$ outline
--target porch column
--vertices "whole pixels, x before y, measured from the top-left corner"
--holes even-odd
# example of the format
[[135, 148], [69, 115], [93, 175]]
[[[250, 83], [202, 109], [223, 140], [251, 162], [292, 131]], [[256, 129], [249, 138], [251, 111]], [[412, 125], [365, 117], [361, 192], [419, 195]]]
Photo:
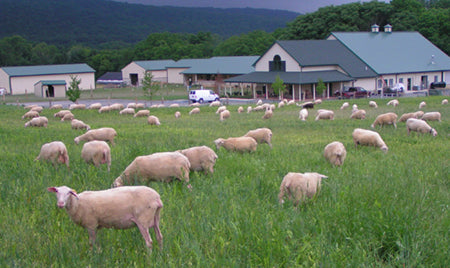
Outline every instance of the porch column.
[[313, 84], [313, 99], [315, 102], [316, 98], [316, 84]]
[[265, 85], [265, 97], [266, 101], [268, 98], [268, 87], [266, 83]]

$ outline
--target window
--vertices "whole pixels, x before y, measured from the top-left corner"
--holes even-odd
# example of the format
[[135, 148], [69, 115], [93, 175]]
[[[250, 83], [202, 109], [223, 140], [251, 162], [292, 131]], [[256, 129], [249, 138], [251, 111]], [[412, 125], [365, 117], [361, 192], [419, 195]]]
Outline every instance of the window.
[[393, 86], [393, 82], [394, 80], [393, 79], [389, 79], [389, 87], [392, 87]]
[[436, 74], [434, 77], [434, 82], [438, 82], [439, 80], [438, 81], [438, 76]]
[[281, 61], [281, 57], [279, 55], [275, 55], [273, 59], [273, 61], [269, 61], [269, 71], [286, 71], [285, 68], [286, 61]]
[[403, 83], [403, 78], [399, 78], [399, 83]]
[[382, 88], [383, 86], [383, 81], [380, 79], [378, 79], [378, 88]]

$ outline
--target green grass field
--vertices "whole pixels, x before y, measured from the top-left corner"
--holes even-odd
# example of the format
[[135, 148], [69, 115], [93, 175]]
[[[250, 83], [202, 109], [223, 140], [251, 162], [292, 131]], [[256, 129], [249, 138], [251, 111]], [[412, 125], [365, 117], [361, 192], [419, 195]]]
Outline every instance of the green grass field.
[[[41, 113], [49, 118], [49, 126], [45, 128], [24, 128], [24, 108], [10, 105], [0, 105], [1, 120], [0, 125], [0, 267], [182, 267], [187, 266], [210, 267], [446, 267], [450, 262], [449, 170], [450, 128], [450, 106], [441, 106], [442, 95], [423, 98], [401, 98], [399, 107], [386, 106], [389, 99], [376, 99], [379, 109], [368, 108], [368, 99], [350, 100], [367, 111], [367, 120], [349, 120], [351, 109], [339, 110], [343, 100], [325, 101], [310, 113], [305, 123], [298, 119], [299, 106], [287, 106], [275, 110], [272, 119], [263, 121], [261, 112], [237, 114], [237, 106], [229, 106], [231, 118], [221, 123], [214, 107], [202, 106], [200, 114], [189, 116], [190, 107], [151, 109], [151, 114], [159, 116], [161, 126], [149, 126], [145, 119], [111, 113], [103, 114], [89, 110], [74, 110], [75, 117], [95, 127], [113, 127], [119, 133], [112, 150], [112, 167], [109, 173], [106, 166], [96, 168], [83, 162], [80, 156], [82, 145], [75, 145], [73, 139], [84, 131], [72, 130], [69, 122], [60, 122], [52, 116], [56, 111], [46, 109]], [[202, 145], [212, 146], [215, 138], [244, 135], [248, 130], [267, 126], [273, 130], [273, 149], [261, 144], [254, 154], [241, 154], [219, 150], [214, 174], [191, 173], [192, 192], [180, 181], [169, 183], [150, 182], [146, 184], [160, 193], [164, 206], [161, 216], [161, 230], [164, 237], [164, 248], [160, 251], [153, 230], [149, 230], [155, 245], [152, 254], [148, 254], [145, 244], [137, 228], [125, 230], [100, 229], [97, 236], [97, 247], [90, 251], [87, 231], [73, 223], [65, 211], [57, 207], [55, 195], [47, 192], [47, 187], [66, 185], [78, 191], [108, 189], [114, 180], [136, 156]], [[429, 104], [422, 111], [440, 111], [443, 122], [429, 122], [437, 130], [438, 136], [407, 134], [405, 123], [399, 123], [397, 129], [391, 126], [377, 129], [389, 148], [387, 155], [375, 147], [354, 147], [351, 134], [355, 127], [370, 129], [370, 125], [378, 114], [393, 111], [399, 114], [416, 111], [422, 99]], [[319, 195], [296, 208], [291, 203], [278, 204], [277, 196], [282, 178], [289, 172], [306, 172], [310, 171], [327, 175]], [[57, 140], [63, 141], [69, 150], [70, 171], [64, 166], [54, 167], [48, 163], [34, 161], [42, 144]], [[332, 167], [322, 156], [324, 146], [335, 140], [341, 141], [347, 147], [347, 159], [341, 168]], [[315, 110], [319, 108], [335, 110], [335, 121], [314, 121]], [[180, 110], [183, 116], [176, 120], [173, 113]]]

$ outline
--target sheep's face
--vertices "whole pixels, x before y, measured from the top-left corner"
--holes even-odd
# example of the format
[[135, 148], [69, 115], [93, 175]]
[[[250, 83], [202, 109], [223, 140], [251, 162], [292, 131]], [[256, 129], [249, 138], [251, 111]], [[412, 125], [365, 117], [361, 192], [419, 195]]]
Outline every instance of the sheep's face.
[[75, 144], [79, 145], [77, 144], [79, 144], [79, 139], [77, 136], [74, 140]]
[[380, 149], [385, 153], [389, 152], [388, 151], [388, 147], [385, 145], [383, 145]]
[[436, 137], [438, 133], [437, 132], [433, 127], [430, 131], [430, 132], [434, 138], [435, 137]]
[[118, 177], [114, 182], [112, 186], [114, 188], [123, 186], [123, 181], [121, 177]]
[[223, 144], [224, 142], [224, 140], [220, 138], [214, 141], [214, 142], [216, 146], [216, 148], [218, 151]]
[[78, 198], [78, 196], [76, 192], [70, 188], [66, 186], [62, 186], [60, 187], [50, 187], [47, 189], [49, 192], [53, 192], [56, 193], [57, 203], [58, 207], [60, 208], [64, 208], [66, 205], [71, 195], [76, 196], [74, 197]]

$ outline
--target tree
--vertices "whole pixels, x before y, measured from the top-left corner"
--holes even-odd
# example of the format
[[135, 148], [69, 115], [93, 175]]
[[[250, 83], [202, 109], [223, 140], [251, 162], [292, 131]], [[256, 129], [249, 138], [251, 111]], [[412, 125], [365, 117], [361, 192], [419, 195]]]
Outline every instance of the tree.
[[275, 82], [271, 85], [273, 90], [275, 94], [279, 95], [280, 99], [284, 98], [283, 97], [283, 93], [285, 92], [286, 88], [284, 84], [284, 82], [277, 74]]
[[70, 76], [71, 80], [69, 87], [66, 93], [67, 97], [68, 95], [69, 100], [75, 103], [76, 103], [79, 98], [80, 98], [81, 92], [79, 86], [81, 82], [81, 79], [77, 79], [77, 76]]
[[155, 94], [160, 88], [157, 82], [153, 81], [153, 74], [152, 76], [151, 72], [146, 72], [144, 77], [142, 81], [142, 87], [145, 96], [149, 97], [150, 101], [152, 101], [153, 94]]
[[319, 96], [322, 95], [322, 94], [326, 88], [326, 86], [322, 79], [320, 78], [319, 77], [316, 89], [317, 96], [318, 94]]

